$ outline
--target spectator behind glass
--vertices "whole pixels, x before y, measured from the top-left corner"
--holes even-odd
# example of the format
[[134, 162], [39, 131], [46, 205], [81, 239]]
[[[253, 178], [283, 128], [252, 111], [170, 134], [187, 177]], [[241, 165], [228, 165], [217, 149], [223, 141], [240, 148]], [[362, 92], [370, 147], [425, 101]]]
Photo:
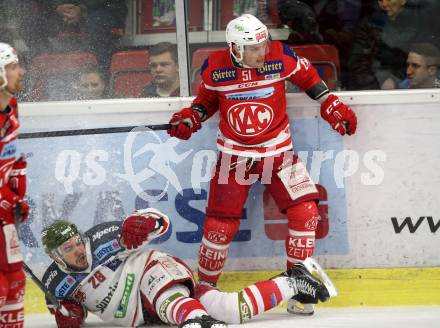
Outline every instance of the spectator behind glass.
[[426, 14], [418, 4], [404, 0], [378, 0], [378, 9], [364, 19], [357, 30], [348, 64], [348, 69], [346, 73], [350, 77], [346, 79], [348, 89], [359, 90], [373, 90], [388, 86], [390, 80], [399, 81], [405, 77], [406, 59], [411, 44], [433, 40], [435, 36], [426, 24]]
[[35, 45], [33, 41], [37, 39], [40, 46], [40, 43], [42, 47], [47, 46], [47, 42], [45, 43], [40, 39], [38, 34], [41, 20], [38, 4], [38, 1], [28, 0], [2, 0], [0, 3], [0, 34], [3, 42], [7, 42], [14, 43], [14, 46], [21, 55], [27, 56], [29, 53], [33, 55]]
[[58, 52], [63, 51], [88, 51], [95, 52], [97, 56], [99, 64], [103, 70], [108, 70], [112, 53], [115, 49], [117, 42], [124, 32], [125, 25], [125, 21], [128, 10], [124, 0], [48, 0], [44, 2], [46, 7], [47, 15], [50, 19], [50, 27], [47, 32], [52, 38], [52, 51]]
[[244, 14], [250, 14], [259, 18], [262, 22], [267, 23], [272, 23], [271, 18], [269, 15], [269, 6], [270, 8], [269, 0], [233, 0], [233, 16], [238, 17]]
[[278, 0], [278, 5], [279, 17], [282, 23], [289, 26], [290, 32], [287, 42], [292, 45], [315, 44], [321, 44], [321, 43], [334, 45], [338, 50], [342, 70], [340, 78], [341, 82], [344, 83], [345, 77], [344, 73], [347, 69], [347, 63], [353, 42], [355, 29], [361, 17], [368, 12], [368, 4], [371, 0], [309, 0]]
[[145, 87], [144, 92], [144, 97], [174, 97], [180, 95], [180, 90], [179, 71], [177, 55], [177, 49], [176, 45], [168, 42], [161, 42], [151, 48], [149, 54], [149, 67], [153, 80], [151, 84]]
[[110, 67], [111, 57], [117, 46], [119, 39], [124, 35], [126, 16], [127, 18], [128, 9], [125, 0], [83, 0], [83, 4], [87, 7], [87, 12], [85, 30], [90, 36], [93, 50], [97, 55], [100, 66], [103, 71], [107, 71]]
[[49, 48], [44, 52], [60, 52], [83, 51], [91, 51], [91, 42], [87, 34], [84, 29], [86, 21], [87, 9], [79, 0], [64, 1], [56, 0], [39, 0], [43, 9], [42, 16], [47, 18], [43, 32], [50, 41]]
[[86, 66], [82, 68], [78, 74], [77, 82], [76, 83], [76, 87], [78, 94], [78, 100], [82, 100], [101, 99], [108, 98], [107, 93], [106, 83], [107, 79], [103, 73], [98, 67], [94, 66]]
[[399, 83], [398, 87], [401, 89], [410, 89], [433, 88], [440, 88], [440, 82], [438, 78], [439, 71], [438, 68], [440, 64], [440, 51], [435, 45], [427, 43], [422, 43], [420, 44], [414, 44], [411, 48], [407, 60], [407, 67], [406, 72], [407, 78]]
[[293, 45], [312, 44], [321, 43], [323, 42], [323, 38], [319, 31], [316, 15], [313, 9], [302, 1], [292, 0], [281, 1], [278, 7], [279, 13], [279, 17], [282, 23], [283, 24], [289, 26], [290, 33], [287, 42]]

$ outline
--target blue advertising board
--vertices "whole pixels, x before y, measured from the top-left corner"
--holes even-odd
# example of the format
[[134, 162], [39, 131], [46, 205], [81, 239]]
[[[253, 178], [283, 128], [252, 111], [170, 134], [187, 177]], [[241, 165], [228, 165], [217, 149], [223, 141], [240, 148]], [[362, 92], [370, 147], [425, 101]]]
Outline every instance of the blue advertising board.
[[[41, 247], [40, 234], [42, 228], [57, 218], [67, 219], [75, 223], [84, 231], [101, 222], [122, 219], [136, 208], [154, 207], [166, 213], [171, 219], [171, 229], [167, 234], [154, 242], [154, 247], [185, 259], [196, 259], [203, 231], [204, 214], [209, 188], [211, 169], [216, 160], [216, 141], [217, 122], [208, 123], [188, 141], [182, 141], [168, 136], [165, 131], [151, 131], [140, 128], [136, 132], [111, 134], [29, 139], [19, 141], [19, 151], [28, 155], [28, 188], [27, 197], [32, 209], [30, 219], [20, 227], [28, 263], [47, 262]], [[342, 138], [328, 127], [321, 119], [312, 117], [290, 121], [296, 151], [304, 161], [315, 182], [326, 189], [330, 229], [326, 237], [317, 241], [316, 254], [340, 255], [348, 253], [347, 222], [345, 190], [335, 169], [335, 155], [343, 150]], [[274, 221], [265, 217], [263, 200], [264, 186], [258, 183], [252, 187], [243, 214], [240, 230], [230, 249], [230, 257], [283, 257], [285, 251], [283, 238], [269, 238], [268, 234]], [[326, 154], [333, 155], [325, 159]]]

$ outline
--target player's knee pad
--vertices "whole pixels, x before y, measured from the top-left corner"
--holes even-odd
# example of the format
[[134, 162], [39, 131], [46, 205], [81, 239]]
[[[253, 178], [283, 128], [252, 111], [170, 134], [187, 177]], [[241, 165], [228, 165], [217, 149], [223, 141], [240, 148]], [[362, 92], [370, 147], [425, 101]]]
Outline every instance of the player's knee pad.
[[229, 246], [238, 231], [240, 223], [240, 217], [230, 218], [225, 218], [213, 216], [207, 216], [205, 221], [203, 238], [200, 246], [199, 255], [199, 279], [210, 282], [215, 284], [219, 277], [223, 268], [228, 254]]
[[150, 262], [146, 268], [140, 284], [140, 291], [145, 297], [150, 307], [155, 308], [157, 298], [167, 289], [174, 285], [179, 284], [185, 285], [192, 294], [193, 292], [195, 283], [193, 275], [190, 269], [180, 261], [173, 257], [162, 254], [163, 255]]
[[240, 219], [238, 216], [236, 217], [225, 218], [217, 216], [213, 216], [207, 215], [205, 220], [204, 229], [204, 238], [211, 243], [219, 245], [227, 245], [232, 241], [236, 234], [239, 228], [240, 224]]
[[173, 311], [177, 301], [182, 298], [189, 297], [190, 293], [189, 289], [185, 286], [181, 284], [176, 284], [162, 291], [162, 293], [158, 296], [155, 307], [156, 312], [162, 322], [169, 324], [175, 323], [173, 319], [174, 315]]
[[[3, 272], [3, 276], [7, 279], [8, 285], [7, 294], [5, 304], [1, 307], [0, 314], [0, 327], [7, 327], [22, 328], [24, 323], [24, 302], [25, 282], [26, 278], [24, 272], [21, 270], [12, 272], [4, 273]], [[4, 285], [4, 280], [0, 284]]]
[[287, 254], [288, 266], [292, 265], [294, 263], [305, 260], [308, 257], [313, 257], [315, 241], [315, 232], [319, 215], [319, 212], [316, 203], [313, 201], [307, 201], [298, 204], [287, 209], [288, 225], [288, 234], [285, 245]]

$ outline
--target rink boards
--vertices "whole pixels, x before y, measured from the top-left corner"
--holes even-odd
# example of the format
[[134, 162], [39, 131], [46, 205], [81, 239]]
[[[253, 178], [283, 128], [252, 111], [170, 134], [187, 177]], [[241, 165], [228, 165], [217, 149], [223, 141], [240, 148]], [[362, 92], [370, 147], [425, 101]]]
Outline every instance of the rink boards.
[[[396, 92], [387, 93], [343, 93], [341, 98], [357, 112], [359, 124], [356, 136], [340, 138], [319, 116], [319, 106], [302, 95], [290, 95], [288, 100], [295, 150], [306, 163], [312, 177], [323, 191], [320, 209], [329, 215], [330, 228], [325, 238], [317, 241], [316, 257], [325, 268], [345, 269], [333, 271], [350, 277], [339, 282], [347, 291], [361, 285], [358, 276], [368, 277], [373, 271], [366, 270], [362, 273], [346, 269], [378, 268], [379, 280], [398, 283], [400, 275], [409, 281], [414, 273], [418, 282], [440, 277], [437, 269], [395, 271], [387, 268], [438, 267], [440, 263], [438, 253], [440, 226], [437, 186], [440, 178], [436, 170], [440, 157], [439, 142], [440, 110], [440, 92]], [[29, 198], [33, 211], [31, 218], [21, 229], [27, 262], [39, 273], [48, 261], [41, 251], [39, 234], [43, 226], [59, 217], [68, 218], [85, 230], [97, 223], [121, 218], [136, 208], [151, 206], [166, 212], [172, 220], [172, 230], [153, 246], [187, 260], [194, 267], [202, 234], [203, 214], [207, 199], [210, 168], [215, 160], [216, 117], [185, 143], [169, 138], [165, 131], [158, 131], [19, 140], [18, 152], [33, 153], [29, 158]], [[24, 104], [20, 109], [23, 132], [123, 126], [166, 123], [171, 113], [188, 103], [190, 99], [127, 99], [89, 102]], [[286, 220], [276, 209], [260, 184], [253, 187], [243, 215], [240, 231], [232, 245], [227, 267], [229, 271], [281, 270], [284, 265], [284, 241]], [[351, 298], [353, 304], [361, 304], [356, 298]], [[373, 285], [365, 289], [372, 292]], [[408, 285], [402, 282], [401, 289]]]

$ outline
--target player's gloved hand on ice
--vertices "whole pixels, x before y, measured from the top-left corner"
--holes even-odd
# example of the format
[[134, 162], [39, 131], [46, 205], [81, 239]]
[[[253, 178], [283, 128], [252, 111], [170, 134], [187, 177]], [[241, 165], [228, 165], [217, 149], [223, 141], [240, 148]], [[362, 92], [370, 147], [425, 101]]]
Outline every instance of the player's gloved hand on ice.
[[322, 118], [328, 122], [334, 130], [336, 130], [339, 134], [343, 135], [347, 134], [352, 135], [355, 133], [357, 125], [357, 120], [356, 115], [349, 107], [342, 103], [336, 95], [330, 94], [326, 100], [321, 104], [321, 114]]
[[130, 249], [139, 247], [144, 242], [148, 239], [148, 235], [155, 229], [157, 221], [152, 217], [143, 214], [139, 212], [135, 212], [126, 218], [123, 223], [121, 229], [121, 243], [125, 248]]
[[185, 140], [189, 139], [194, 132], [198, 131], [201, 127], [201, 119], [199, 113], [191, 108], [183, 108], [182, 110], [174, 114], [173, 115], [169, 122], [171, 124], [171, 128], [167, 130], [168, 134], [172, 137], [175, 137], [180, 139]]
[[80, 328], [84, 321], [87, 316], [87, 312], [83, 306], [79, 303], [72, 301], [64, 300], [60, 302], [63, 308], [63, 310], [51, 307], [48, 308], [51, 314], [55, 315], [55, 318], [58, 328]]
[[15, 224], [15, 216], [16, 206], [18, 206], [20, 213], [20, 223], [26, 220], [28, 216], [29, 212], [29, 207], [27, 203], [22, 200], [19, 196], [6, 185], [0, 189], [0, 221], [6, 224]]
[[26, 159], [22, 156], [14, 162], [10, 175], [9, 184], [12, 190], [22, 199], [24, 198], [26, 191], [26, 170], [27, 164]]

